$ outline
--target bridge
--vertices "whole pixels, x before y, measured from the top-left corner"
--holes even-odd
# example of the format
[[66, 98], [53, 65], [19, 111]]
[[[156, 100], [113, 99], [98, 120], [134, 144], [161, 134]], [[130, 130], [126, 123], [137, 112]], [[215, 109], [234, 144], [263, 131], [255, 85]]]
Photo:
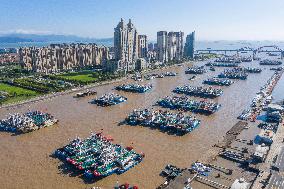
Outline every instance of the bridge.
[[[226, 55], [229, 52], [234, 52], [238, 54], [241, 52], [252, 52], [253, 54], [253, 59], [255, 59], [257, 54], [260, 53], [266, 52], [267, 53], [280, 53], [280, 56], [282, 60], [284, 56], [284, 51], [277, 46], [270, 45], [272, 46], [263, 46], [256, 49], [253, 49], [249, 47], [246, 47], [238, 49], [209, 49], [199, 50], [195, 50], [195, 51], [197, 54], [202, 53], [209, 53], [207, 54], [218, 53], [222, 52]], [[271, 48], [274, 50], [268, 50], [265, 48]]]

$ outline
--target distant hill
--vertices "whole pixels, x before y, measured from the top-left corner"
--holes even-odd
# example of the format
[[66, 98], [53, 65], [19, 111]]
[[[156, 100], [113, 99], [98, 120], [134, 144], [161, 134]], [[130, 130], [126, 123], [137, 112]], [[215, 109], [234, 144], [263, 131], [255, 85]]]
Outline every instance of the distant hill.
[[100, 44], [109, 45], [113, 44], [113, 38], [104, 38], [100, 39], [94, 38], [89, 38], [81, 37], [73, 35], [62, 35], [50, 34], [46, 35], [32, 34], [27, 34], [15, 33], [13, 34], [9, 34], [1, 35], [0, 38], [0, 43], [12, 43], [31, 42], [60, 42], [64, 43], [64, 42], [68, 43], [73, 42], [92, 43], [96, 43]]
[[12, 43], [27, 42], [33, 42], [33, 40], [29, 39], [25, 39], [17, 37], [4, 36], [0, 36], [0, 43]]

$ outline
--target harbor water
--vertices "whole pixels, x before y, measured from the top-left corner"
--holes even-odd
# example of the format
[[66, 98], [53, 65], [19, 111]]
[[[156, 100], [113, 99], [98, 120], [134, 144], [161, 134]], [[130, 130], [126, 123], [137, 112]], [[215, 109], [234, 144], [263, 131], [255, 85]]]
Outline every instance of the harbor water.
[[[67, 189], [74, 188], [79, 189], [90, 188], [94, 186], [110, 189], [118, 182], [121, 184], [127, 182], [138, 186], [143, 189], [155, 188], [165, 180], [158, 175], [167, 164], [173, 164], [179, 167], [189, 167], [191, 163], [199, 158], [225, 135], [228, 130], [237, 122], [237, 118], [244, 109], [248, 107], [253, 97], [273, 74], [269, 66], [259, 66], [258, 61], [249, 63], [242, 63], [242, 66], [261, 67], [263, 71], [259, 74], [249, 74], [248, 80], [236, 80], [231, 86], [217, 87], [223, 89], [224, 94], [212, 100], [222, 105], [219, 111], [209, 116], [201, 115], [195, 115], [201, 122], [200, 126], [191, 133], [181, 136], [169, 135], [160, 131], [138, 126], [134, 127], [120, 124], [133, 109], [150, 108], [158, 109], [157, 105], [152, 107], [158, 99], [170, 95], [175, 95], [171, 92], [176, 86], [188, 84], [199, 87], [205, 79], [216, 76], [226, 68], [216, 68], [216, 71], [209, 71], [205, 74], [199, 75], [192, 81], [187, 80], [193, 75], [184, 75], [185, 71], [190, 64], [161, 70], [157, 73], [169, 71], [177, 72], [179, 76], [173, 77], [157, 78], [143, 83], [153, 83], [153, 89], [143, 94], [137, 94], [114, 90], [115, 86], [126, 83], [133, 83], [134, 81], [130, 79], [124, 82], [95, 87], [98, 97], [111, 91], [129, 98], [126, 102], [110, 107], [101, 107], [88, 103], [95, 97], [89, 97], [78, 99], [71, 94], [60, 96], [30, 104], [17, 107], [0, 109], [0, 119], [4, 118], [10, 113], [18, 112], [23, 113], [28, 110], [36, 110], [47, 111], [56, 117], [60, 122], [54, 126], [22, 135], [16, 135], [4, 132], [0, 132], [0, 165], [1, 169], [0, 188], [14, 189], [19, 188], [40, 189], [38, 188]], [[93, 183], [87, 182], [60, 161], [52, 157], [53, 151], [67, 144], [76, 137], [88, 137], [92, 131], [97, 132], [101, 131], [114, 138], [114, 142], [127, 146], [133, 146], [136, 152], [145, 152], [145, 157], [142, 162], [122, 175], [113, 175]], [[203, 65], [207, 62], [198, 62], [194, 65]], [[198, 100], [202, 99], [197, 97], [189, 97]], [[278, 83], [283, 83], [283, 79]]]

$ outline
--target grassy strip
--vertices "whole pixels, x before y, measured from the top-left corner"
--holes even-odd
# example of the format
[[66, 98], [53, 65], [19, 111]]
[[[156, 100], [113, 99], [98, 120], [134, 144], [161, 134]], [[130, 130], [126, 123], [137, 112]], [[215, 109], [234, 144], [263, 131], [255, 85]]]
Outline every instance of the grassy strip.
[[0, 91], [3, 91], [9, 93], [9, 96], [5, 99], [1, 101], [0, 102], [0, 103], [5, 104], [13, 103], [21, 101], [30, 99], [40, 95], [42, 93], [39, 93], [35, 91], [30, 90], [21, 88], [19, 87], [13, 86], [7, 85], [9, 84], [0, 83]]

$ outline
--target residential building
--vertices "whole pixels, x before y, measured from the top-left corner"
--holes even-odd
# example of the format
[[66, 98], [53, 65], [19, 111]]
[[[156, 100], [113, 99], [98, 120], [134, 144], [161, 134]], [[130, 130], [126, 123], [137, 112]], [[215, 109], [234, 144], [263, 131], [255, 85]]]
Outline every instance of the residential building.
[[19, 57], [21, 66], [25, 69], [31, 71], [45, 73], [52, 73], [64, 71], [69, 70], [76, 68], [82, 68], [88, 66], [102, 66], [103, 62], [109, 60], [109, 51], [107, 47], [101, 46], [94, 44], [53, 44], [46, 47], [27, 47], [19, 49]]

